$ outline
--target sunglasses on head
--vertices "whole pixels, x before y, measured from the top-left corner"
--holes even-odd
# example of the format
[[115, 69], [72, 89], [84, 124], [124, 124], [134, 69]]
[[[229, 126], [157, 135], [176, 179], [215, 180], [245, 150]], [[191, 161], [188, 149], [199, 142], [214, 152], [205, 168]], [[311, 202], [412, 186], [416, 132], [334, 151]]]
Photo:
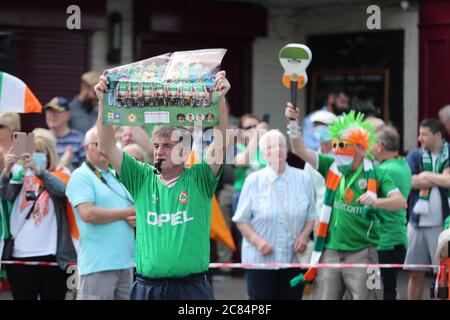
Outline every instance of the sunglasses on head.
[[0, 124], [0, 129], [8, 128], [6, 125], [2, 124]]
[[243, 128], [244, 130], [248, 130], [253, 129], [257, 127], [257, 125], [250, 125], [252, 126], [248, 126]]
[[349, 145], [353, 144], [346, 141], [333, 141], [332, 144], [332, 148], [335, 149], [339, 148], [342, 149], [346, 147], [348, 145]]

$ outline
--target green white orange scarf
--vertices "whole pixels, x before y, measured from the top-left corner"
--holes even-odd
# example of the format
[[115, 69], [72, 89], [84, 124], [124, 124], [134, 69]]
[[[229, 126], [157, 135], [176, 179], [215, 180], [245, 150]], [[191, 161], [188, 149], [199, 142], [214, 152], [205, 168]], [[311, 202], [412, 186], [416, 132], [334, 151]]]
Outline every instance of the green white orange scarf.
[[[335, 195], [341, 181], [342, 175], [335, 161], [331, 166], [326, 177], [326, 190], [324, 200], [324, 205], [320, 214], [317, 235], [315, 241], [314, 250], [311, 259], [310, 264], [315, 265], [319, 263], [322, 252], [325, 250], [325, 244], [332, 212]], [[365, 158], [363, 162], [365, 179], [367, 180], [367, 194], [376, 201], [377, 198], [377, 183], [371, 160]], [[310, 267], [305, 274], [301, 274], [294, 278], [290, 282], [291, 286], [293, 287], [301, 283], [306, 284], [311, 284], [317, 273], [317, 268]]]
[[[448, 143], [444, 141], [440, 154], [437, 156], [435, 165], [433, 170], [432, 158], [430, 152], [426, 150], [422, 150], [421, 156], [422, 160], [422, 171], [442, 173], [445, 168], [449, 167], [449, 150]], [[419, 195], [419, 199], [413, 208], [413, 212], [419, 215], [425, 215], [429, 214], [429, 200], [432, 188], [426, 187], [421, 189]], [[448, 199], [449, 207], [450, 205], [450, 193], [445, 189]]]

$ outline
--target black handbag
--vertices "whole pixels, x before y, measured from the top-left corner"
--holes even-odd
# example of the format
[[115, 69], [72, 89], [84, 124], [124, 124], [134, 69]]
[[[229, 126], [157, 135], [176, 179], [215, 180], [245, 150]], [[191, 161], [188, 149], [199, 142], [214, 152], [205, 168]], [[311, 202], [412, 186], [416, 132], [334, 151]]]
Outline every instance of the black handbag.
[[14, 238], [10, 237], [12, 238], [6, 239], [5, 238], [4, 243], [3, 250], [1, 260], [4, 261], [9, 261], [12, 256], [12, 254], [14, 246]]
[[[4, 244], [3, 249], [1, 260], [3, 261], [7, 261], [11, 259], [12, 257], [14, 246], [14, 237], [12, 236], [9, 238], [4, 240]], [[30, 216], [34, 209], [38, 199], [42, 192], [38, 194], [25, 218], [24, 222], [20, 228], [16, 235], [17, 236]]]

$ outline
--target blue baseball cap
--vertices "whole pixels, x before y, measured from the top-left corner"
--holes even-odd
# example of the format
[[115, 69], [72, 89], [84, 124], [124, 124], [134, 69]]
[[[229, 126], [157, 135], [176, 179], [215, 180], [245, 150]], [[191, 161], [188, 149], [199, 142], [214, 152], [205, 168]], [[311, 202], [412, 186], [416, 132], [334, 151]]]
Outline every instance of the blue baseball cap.
[[44, 110], [46, 110], [50, 108], [54, 110], [59, 112], [70, 111], [69, 104], [68, 100], [63, 97], [56, 97], [52, 98], [50, 102], [49, 102], [45, 105]]

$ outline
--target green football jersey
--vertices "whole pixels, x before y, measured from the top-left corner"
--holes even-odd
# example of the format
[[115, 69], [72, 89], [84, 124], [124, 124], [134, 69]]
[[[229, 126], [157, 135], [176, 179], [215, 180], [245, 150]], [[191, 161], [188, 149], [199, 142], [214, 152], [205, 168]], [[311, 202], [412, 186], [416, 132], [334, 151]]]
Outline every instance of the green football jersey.
[[140, 163], [126, 153], [124, 153], [121, 170], [120, 179], [128, 190], [135, 200], [136, 212], [136, 270], [138, 274], [153, 278], [185, 276], [194, 273], [204, 272], [208, 270], [210, 258], [210, 224], [212, 200], [222, 169], [217, 176], [213, 175], [211, 168], [205, 163], [194, 165], [190, 168], [185, 168], [176, 183], [169, 187], [160, 180], [160, 176], [155, 174], [153, 166]]
[[[341, 179], [340, 184], [335, 193], [331, 217], [326, 242], [326, 248], [334, 250], [347, 251], [358, 251], [371, 246], [377, 246], [379, 238], [378, 225], [375, 220], [369, 220], [363, 216], [363, 206], [355, 201], [367, 191], [367, 181], [364, 176], [364, 172], [362, 169], [363, 164], [361, 163], [360, 168]], [[397, 188], [392, 181], [387, 172], [375, 167], [374, 169], [377, 180], [377, 195], [381, 198], [387, 197], [389, 193]], [[325, 155], [319, 154], [319, 162], [318, 171], [326, 178], [328, 171], [335, 159]], [[341, 184], [346, 183], [353, 182], [349, 187], [351, 191], [347, 196], [341, 195]], [[352, 177], [355, 173], [356, 177]]]
[[190, 82], [186, 82], [182, 84], [182, 90], [183, 94], [188, 95], [192, 90], [192, 84]]
[[170, 82], [168, 85], [168, 89], [170, 93], [170, 94], [175, 95], [176, 95], [176, 94], [178, 90], [179, 84], [174, 82]]
[[[406, 208], [394, 211], [388, 211], [380, 210], [381, 216], [384, 222], [380, 222], [380, 240], [378, 246], [378, 250], [391, 250], [397, 245], [403, 245], [407, 248], [408, 243], [406, 222], [407, 224], [407, 217]], [[389, 174], [392, 180], [399, 189], [405, 199], [407, 199], [411, 190], [412, 184], [412, 174], [410, 168], [405, 159], [401, 157], [398, 157], [393, 159], [385, 160], [378, 166], [379, 170], [383, 170]]]

